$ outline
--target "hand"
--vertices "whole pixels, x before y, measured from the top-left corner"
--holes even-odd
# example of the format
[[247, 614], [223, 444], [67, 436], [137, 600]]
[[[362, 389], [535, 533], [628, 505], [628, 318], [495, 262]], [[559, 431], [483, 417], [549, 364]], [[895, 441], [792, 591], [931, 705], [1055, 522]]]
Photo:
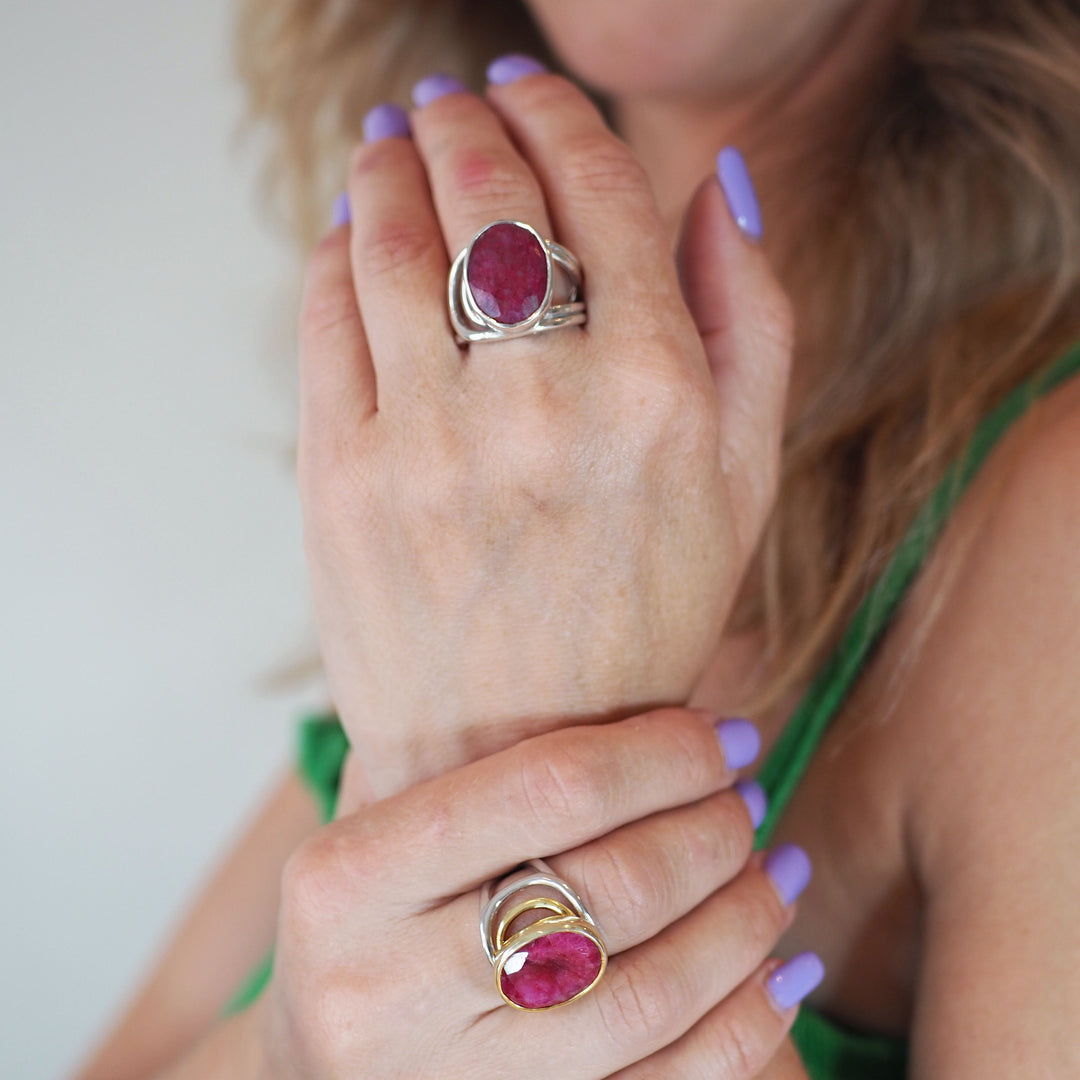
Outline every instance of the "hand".
[[[753, 835], [747, 806], [734, 789], [713, 722], [699, 711], [670, 709], [612, 724], [582, 727], [542, 735], [338, 819], [300, 847], [285, 870], [274, 976], [254, 1018], [265, 1080], [320, 1080], [331, 1077], [549, 1080], [708, 1075], [716, 1080], [743, 1080], [766, 1067], [796, 1012], [775, 1006], [766, 987], [766, 956], [794, 915], [755, 855], [747, 866]], [[608, 970], [590, 995], [543, 1015], [524, 1015], [502, 1004], [478, 936], [479, 885], [538, 853], [585, 898], [609, 944]]]
[[[333, 232], [311, 258], [301, 317], [302, 393], [299, 476], [317, 619], [333, 700], [380, 796], [507, 743], [512, 722], [594, 717], [684, 700], [711, 657], [774, 493], [790, 335], [790, 312], [759, 250], [738, 234], [714, 177], [698, 192], [681, 263], [687, 299], [645, 173], [583, 94], [562, 78], [541, 73], [489, 91], [489, 99], [454, 92], [413, 113], [413, 139], [392, 136], [358, 148], [348, 176], [353, 225]], [[445, 306], [448, 263], [482, 226], [500, 217], [523, 220], [569, 247], [583, 262], [589, 324], [460, 350], [452, 338]], [[400, 745], [420, 760], [388, 764]]]

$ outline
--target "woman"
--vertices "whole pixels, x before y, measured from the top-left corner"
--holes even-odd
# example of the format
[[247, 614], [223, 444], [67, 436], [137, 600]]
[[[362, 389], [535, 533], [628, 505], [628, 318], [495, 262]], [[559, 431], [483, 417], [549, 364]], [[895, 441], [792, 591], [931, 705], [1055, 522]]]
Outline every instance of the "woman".
[[[84, 1076], [309, 1076], [1077, 1076], [1080, 1064], [1076, 841], [1080, 838], [1077, 500], [1080, 340], [1080, 10], [1074, 2], [601, 1], [475, 4], [303, 3], [252, 4], [243, 23], [242, 54], [257, 110], [282, 125], [282, 158], [307, 230], [323, 164], [361, 132], [337, 226], [312, 256], [301, 319], [300, 479], [322, 648], [338, 717], [308, 727], [303, 772], [337, 813], [322, 829], [310, 795], [290, 777], [198, 905], [127, 1017]], [[611, 959], [589, 995], [543, 1017], [523, 1017], [502, 1002], [474, 924], [485, 887], [535, 855], [582, 895]], [[585, 299], [588, 322], [515, 338], [450, 296], [461, 327], [496, 327], [497, 341], [455, 344], [446, 306], [450, 263], [488, 224], [522, 220], [565, 248], [557, 303]], [[438, 66], [470, 79], [507, 46], [544, 57], [501, 56], [480, 96], [447, 74], [416, 82], [411, 113], [376, 103]], [[273, 974], [253, 1005], [213, 1024], [245, 974], [275, 941]], [[754, 715], [767, 754], [760, 784], [731, 782], [759, 749], [742, 708]], [[498, 273], [466, 278], [473, 302], [517, 263], [496, 260]], [[590, 87], [619, 139], [582, 92], [547, 66]], [[521, 921], [488, 932], [484, 947], [501, 946]], [[771, 854], [750, 856], [752, 827]]]

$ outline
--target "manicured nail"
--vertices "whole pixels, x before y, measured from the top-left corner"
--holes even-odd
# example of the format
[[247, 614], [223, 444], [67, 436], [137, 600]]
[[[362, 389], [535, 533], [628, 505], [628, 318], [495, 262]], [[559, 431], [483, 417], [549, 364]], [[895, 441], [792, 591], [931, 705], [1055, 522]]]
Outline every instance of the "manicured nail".
[[742, 798], [747, 807], [755, 831], [760, 826], [767, 813], [767, 797], [765, 791], [758, 782], [749, 779], [741, 781], [735, 785], [734, 789]]
[[406, 111], [394, 103], [383, 103], [375, 106], [365, 115], [362, 125], [364, 141], [370, 143], [389, 137], [407, 136], [411, 133]]
[[744, 234], [756, 240], [762, 237], [763, 232], [760, 208], [754, 187], [742, 155], [734, 146], [727, 146], [720, 151], [717, 160], [717, 173], [731, 213], [737, 224]]
[[456, 77], [440, 73], [431, 75], [419, 81], [412, 89], [412, 100], [417, 107], [423, 107], [448, 94], [465, 91], [467, 87]]
[[351, 219], [349, 198], [347, 192], [343, 191], [335, 200], [333, 204], [331, 218], [331, 224], [333, 228], [349, 223]]
[[767, 990], [779, 1011], [785, 1011], [796, 1005], [821, 983], [824, 977], [825, 969], [822, 960], [813, 952], [804, 952], [796, 956], [772, 972], [767, 979]]
[[791, 905], [806, 887], [812, 877], [812, 866], [809, 857], [802, 848], [794, 844], [785, 844], [779, 846], [770, 852], [764, 861], [763, 867], [786, 905]]
[[749, 720], [737, 718], [721, 721], [715, 728], [728, 768], [735, 770], [740, 769], [750, 764], [757, 758], [761, 744], [760, 736], [756, 728]]
[[494, 85], [505, 85], [527, 75], [545, 73], [547, 70], [546, 66], [534, 58], [523, 54], [510, 54], [500, 57], [491, 62], [487, 69], [487, 80]]

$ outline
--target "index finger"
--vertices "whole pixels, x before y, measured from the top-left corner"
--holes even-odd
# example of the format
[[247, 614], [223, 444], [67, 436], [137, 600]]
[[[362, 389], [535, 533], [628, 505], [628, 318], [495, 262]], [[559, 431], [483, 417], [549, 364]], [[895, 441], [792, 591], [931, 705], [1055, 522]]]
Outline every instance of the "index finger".
[[432, 902], [465, 892], [532, 857], [543, 857], [572, 849], [629, 822], [703, 798], [731, 784], [740, 769], [755, 757], [761, 744], [755, 728], [746, 720], [721, 721], [701, 710], [666, 708], [612, 724], [578, 727], [542, 735], [403, 792], [333, 826], [375, 840], [379, 851], [408, 852], [408, 858], [378, 859], [392, 894], [408, 905], [426, 909]]

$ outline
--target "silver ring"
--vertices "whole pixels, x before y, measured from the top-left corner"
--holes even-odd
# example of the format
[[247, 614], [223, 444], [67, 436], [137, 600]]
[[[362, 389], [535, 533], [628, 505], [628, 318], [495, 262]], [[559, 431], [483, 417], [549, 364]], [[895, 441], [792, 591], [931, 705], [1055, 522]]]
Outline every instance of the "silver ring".
[[450, 318], [458, 344], [509, 339], [586, 322], [586, 307], [582, 295], [582, 269], [579, 260], [564, 246], [545, 238], [525, 222], [502, 219], [484, 226], [454, 260], [448, 278], [448, 304]]
[[[493, 896], [494, 883], [488, 882], [481, 892], [480, 936], [485, 954], [494, 969], [496, 988], [505, 1002], [522, 1011], [547, 1010], [571, 1003], [591, 991], [599, 981], [607, 965], [607, 949], [595, 920], [581, 897], [540, 859], [531, 859], [519, 869], [531, 866], [533, 873], [516, 874]], [[548, 914], [514, 931], [513, 926], [522, 916], [535, 911]]]

